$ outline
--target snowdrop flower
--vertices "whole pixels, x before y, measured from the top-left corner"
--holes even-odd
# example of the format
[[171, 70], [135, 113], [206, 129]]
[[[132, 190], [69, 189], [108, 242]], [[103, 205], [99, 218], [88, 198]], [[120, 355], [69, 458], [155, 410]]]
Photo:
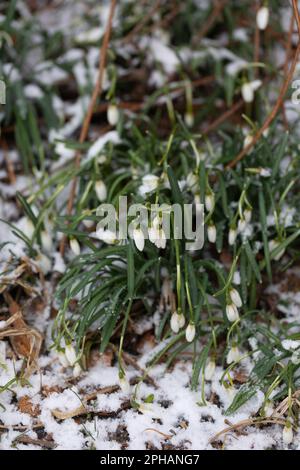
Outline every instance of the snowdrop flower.
[[57, 356], [59, 360], [59, 361], [64, 368], [65, 366], [65, 368], [69, 366], [69, 362], [66, 357], [65, 353], [62, 351], [57, 351]]
[[107, 189], [105, 183], [101, 180], [100, 180], [95, 183], [95, 191], [98, 198], [100, 202], [102, 202], [106, 200], [107, 196]]
[[231, 227], [229, 231], [228, 240], [229, 245], [234, 245], [234, 244], [236, 240], [237, 234], [237, 230], [233, 227]]
[[[270, 253], [271, 252], [274, 251], [280, 244], [280, 242], [279, 241], [274, 239], [275, 240], [270, 240], [268, 244]], [[285, 251], [284, 247], [283, 249], [279, 251], [279, 253], [273, 258], [277, 261], [282, 257]]]
[[212, 223], [208, 226], [207, 231], [207, 233], [209, 242], [214, 243], [216, 242], [216, 234], [217, 236], [216, 230], [216, 226]]
[[159, 229], [154, 227], [150, 227], [148, 231], [150, 241], [155, 244], [157, 248], [160, 248], [165, 249], [166, 245], [166, 237], [165, 233], [163, 229]]
[[272, 415], [274, 411], [274, 407], [271, 401], [268, 400], [264, 408], [264, 413], [266, 417], [268, 417], [272, 416]]
[[284, 444], [289, 445], [293, 440], [293, 432], [291, 424], [288, 421], [287, 423], [283, 429], [282, 436]]
[[192, 127], [194, 124], [194, 116], [192, 112], [186, 112], [184, 116], [184, 119], [185, 123], [188, 127]]
[[263, 6], [258, 9], [256, 17], [256, 21], [257, 27], [261, 30], [265, 30], [268, 24], [269, 20], [269, 11], [268, 7], [264, 6]]
[[251, 221], [252, 215], [252, 210], [250, 209], [246, 209], [243, 214], [244, 218], [247, 224], [248, 223]]
[[205, 206], [208, 212], [211, 212], [213, 210], [215, 202], [214, 198], [214, 194], [212, 192], [205, 194]]
[[238, 232], [241, 233], [244, 231], [247, 225], [247, 223], [245, 219], [244, 218], [240, 218], [238, 222]]
[[81, 375], [82, 369], [79, 363], [77, 362], [74, 367], [73, 370], [73, 377], [76, 378], [80, 376]]
[[28, 218], [26, 218], [24, 222], [24, 226], [23, 229], [24, 233], [27, 237], [27, 238], [31, 239], [33, 235], [34, 231], [34, 226], [32, 221]]
[[96, 234], [97, 238], [102, 241], [108, 244], [115, 244], [117, 240], [117, 236], [116, 233], [110, 230], [105, 230], [105, 229], [101, 227], [97, 229]]
[[119, 118], [119, 111], [116, 105], [114, 104], [110, 104], [107, 109], [107, 119], [109, 123], [111, 126], [115, 126], [118, 122]]
[[140, 188], [139, 189], [139, 193], [143, 196], [144, 196], [148, 193], [154, 191], [158, 186], [159, 181], [159, 177], [155, 175], [151, 174], [147, 174], [149, 175], [145, 175], [142, 179], [142, 184]]
[[242, 305], [242, 301], [239, 293], [235, 288], [231, 288], [229, 292], [230, 297], [232, 301], [235, 305], [236, 307], [240, 308]]
[[193, 193], [197, 192], [198, 188], [198, 178], [196, 174], [192, 172], [191, 172], [187, 175], [186, 182], [188, 187]]
[[252, 143], [253, 140], [253, 136], [250, 134], [248, 134], [244, 139], [243, 148], [245, 148]]
[[74, 366], [76, 362], [77, 358], [76, 352], [74, 347], [70, 344], [67, 344], [65, 348], [65, 355], [67, 360], [71, 366]]
[[35, 260], [38, 267], [42, 272], [45, 275], [49, 273], [51, 269], [52, 265], [51, 261], [47, 256], [42, 253], [39, 253], [36, 258]]
[[210, 359], [208, 363], [206, 365], [204, 373], [205, 380], [210, 381], [211, 381], [214, 375], [215, 371], [216, 365], [214, 360]]
[[186, 329], [186, 338], [187, 342], [192, 342], [194, 340], [196, 331], [195, 326], [193, 323], [189, 323]]
[[76, 256], [80, 255], [80, 247], [79, 243], [76, 238], [71, 238], [70, 243], [70, 247], [72, 251]]
[[135, 228], [133, 231], [133, 238], [136, 246], [139, 251], [143, 251], [145, 243], [143, 231], [139, 228]]
[[121, 377], [119, 375], [119, 384], [121, 389], [123, 393], [128, 394], [129, 394], [131, 389], [130, 384], [126, 377], [126, 375], [125, 375]]
[[176, 311], [172, 313], [170, 325], [172, 330], [176, 335], [179, 331], [179, 329], [183, 327], [185, 322], [185, 319], [183, 314], [178, 314]]
[[241, 92], [243, 98], [246, 103], [251, 103], [254, 99], [254, 94], [256, 90], [260, 87], [262, 83], [261, 80], [255, 80], [251, 82], [247, 82], [242, 85]]
[[270, 177], [271, 175], [271, 170], [268, 168], [260, 168], [259, 171], [260, 176], [265, 177]]
[[239, 319], [239, 315], [238, 310], [235, 304], [233, 303], [226, 305], [226, 314], [229, 321], [233, 323], [234, 322]]
[[226, 358], [227, 364], [232, 364], [230, 363], [236, 362], [240, 359], [241, 355], [239, 350], [237, 346], [232, 346], [229, 351]]
[[41, 232], [41, 241], [42, 247], [47, 253], [52, 252], [51, 251], [53, 247], [52, 238], [49, 232], [45, 230]]

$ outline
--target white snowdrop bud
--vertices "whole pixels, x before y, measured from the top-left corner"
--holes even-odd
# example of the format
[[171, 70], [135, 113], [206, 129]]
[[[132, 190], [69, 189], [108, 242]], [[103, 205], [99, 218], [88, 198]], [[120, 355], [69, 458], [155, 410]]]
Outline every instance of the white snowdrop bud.
[[235, 304], [233, 303], [231, 304], [227, 304], [226, 307], [226, 313], [227, 317], [230, 322], [234, 322], [239, 319], [239, 315], [238, 310]]
[[108, 106], [107, 113], [107, 119], [109, 123], [111, 126], [115, 126], [118, 122], [119, 118], [119, 111], [116, 105], [115, 104], [111, 104]]
[[186, 329], [186, 338], [187, 342], [192, 342], [194, 340], [196, 331], [195, 329], [195, 325], [191, 323], [189, 323]]
[[121, 389], [123, 393], [128, 394], [129, 394], [131, 389], [129, 381], [127, 379], [125, 374], [123, 377], [119, 377], [119, 384]]
[[184, 116], [184, 119], [185, 123], [188, 127], [192, 127], [194, 124], [194, 116], [192, 112], [186, 112]]
[[179, 322], [178, 318], [179, 316], [177, 312], [173, 312], [172, 316], [171, 317], [170, 325], [173, 332], [176, 334], [179, 332]]
[[213, 210], [214, 206], [214, 194], [212, 193], [207, 193], [205, 196], [205, 206], [208, 212], [211, 212]]
[[252, 88], [250, 83], [247, 82], [243, 84], [241, 88], [241, 92], [243, 99], [246, 103], [249, 103], [253, 101], [254, 97], [254, 92]]
[[253, 136], [249, 134], [245, 137], [243, 145], [244, 149], [245, 148], [252, 143], [253, 139]]
[[102, 202], [106, 200], [107, 196], [107, 189], [105, 183], [101, 180], [100, 180], [95, 183], [95, 191], [98, 198], [100, 202]]
[[238, 222], [238, 232], [241, 233], [244, 231], [247, 225], [247, 223], [245, 219], [244, 218], [240, 218]]
[[[195, 173], [191, 172], [187, 175], [186, 181], [188, 188], [194, 193], [199, 190], [198, 177]], [[200, 201], [199, 202], [200, 204]]]
[[234, 245], [234, 244], [236, 240], [237, 235], [237, 231], [234, 227], [230, 228], [228, 237], [228, 241], [229, 245]]
[[214, 224], [210, 224], [207, 229], [207, 233], [209, 242], [214, 243], [216, 242], [216, 237], [217, 233], [216, 230], [216, 226]]
[[282, 436], [284, 444], [289, 445], [293, 440], [293, 432], [291, 424], [289, 422], [284, 426]]
[[[277, 240], [270, 240], [268, 244], [269, 248], [269, 251], [272, 253], [280, 244], [281, 243]], [[279, 251], [279, 253], [273, 258], [277, 261], [282, 257], [285, 251], [284, 247], [283, 249]]]
[[102, 227], [99, 227], [96, 231], [96, 237], [100, 240], [108, 244], [115, 244], [117, 240], [117, 234], [114, 232], [110, 230], [106, 230]]
[[76, 378], [80, 376], [82, 371], [82, 369], [79, 363], [76, 363], [73, 369], [73, 377]]
[[45, 230], [41, 232], [41, 239], [42, 247], [47, 253], [51, 252], [53, 247], [52, 238], [49, 232]]
[[205, 380], [210, 381], [211, 381], [214, 375], [216, 366], [215, 361], [211, 359], [206, 365], [204, 373]]
[[248, 223], [251, 221], [252, 215], [252, 210], [250, 209], [246, 209], [243, 214], [244, 218], [247, 224]]
[[66, 357], [64, 352], [60, 351], [57, 352], [57, 356], [59, 360], [59, 361], [63, 367], [67, 367], [69, 366], [69, 362]]
[[236, 307], [240, 308], [242, 305], [242, 301], [239, 293], [235, 288], [231, 288], [229, 292], [230, 297], [232, 301], [236, 306]]
[[257, 89], [261, 86], [262, 82], [259, 80], [255, 80], [251, 82], [247, 82], [242, 85], [241, 92], [243, 98], [246, 103], [251, 103], [254, 99], [254, 94]]
[[139, 228], [135, 228], [133, 231], [133, 238], [136, 246], [139, 251], [143, 251], [145, 243], [144, 236], [144, 235], [141, 229]]
[[30, 239], [32, 238], [34, 231], [34, 226], [32, 221], [28, 218], [26, 218], [24, 223], [24, 227], [23, 230], [25, 235]]
[[159, 177], [155, 175], [151, 174], [147, 174], [149, 175], [145, 175], [142, 179], [142, 184], [139, 189], [139, 193], [143, 196], [144, 196], [148, 193], [153, 191], [158, 187], [159, 181]]
[[77, 358], [75, 349], [71, 344], [67, 344], [65, 348], [65, 355], [70, 365], [73, 366], [75, 365]]
[[39, 253], [36, 258], [35, 260], [38, 267], [42, 272], [45, 276], [46, 275], [50, 272], [52, 265], [51, 261], [47, 256], [42, 253]]
[[76, 238], [72, 238], [70, 241], [70, 247], [73, 253], [77, 256], [80, 254], [80, 247], [79, 243]]
[[261, 30], [265, 30], [268, 24], [269, 20], [269, 11], [268, 7], [264, 6], [258, 9], [256, 17], [256, 21], [257, 27]]
[[259, 175], [266, 178], [266, 177], [270, 177], [272, 173], [270, 169], [268, 168], [260, 168], [259, 171]]
[[264, 408], [264, 413], [266, 417], [268, 417], [272, 416], [272, 415], [274, 411], [274, 407], [271, 401], [268, 400]]
[[179, 328], [183, 328], [185, 323], [185, 318], [183, 314], [179, 314], [178, 316], [178, 320]]
[[230, 363], [236, 362], [240, 359], [241, 355], [239, 350], [237, 346], [232, 346], [229, 351], [226, 358], [227, 364], [232, 364]]

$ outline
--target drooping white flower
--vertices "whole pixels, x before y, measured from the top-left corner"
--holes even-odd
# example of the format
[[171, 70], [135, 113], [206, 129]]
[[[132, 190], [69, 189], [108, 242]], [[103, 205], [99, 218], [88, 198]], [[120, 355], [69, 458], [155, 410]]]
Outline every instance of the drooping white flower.
[[250, 209], [246, 209], [243, 213], [244, 218], [247, 224], [248, 223], [251, 221], [252, 215], [252, 210]]
[[239, 315], [238, 310], [235, 304], [233, 303], [226, 305], [226, 313], [227, 317], [230, 322], [234, 322], [239, 319]]
[[240, 351], [239, 350], [237, 346], [232, 346], [229, 351], [226, 358], [227, 364], [231, 364], [231, 363], [239, 361], [239, 360], [241, 357]]
[[205, 206], [207, 211], [210, 212], [213, 210], [215, 202], [214, 194], [212, 192], [205, 194]]
[[119, 111], [116, 105], [114, 104], [110, 104], [107, 109], [107, 119], [109, 123], [111, 126], [115, 126], [118, 123], [119, 119]]
[[107, 196], [107, 189], [105, 184], [104, 181], [100, 180], [98, 180], [95, 184], [95, 191], [98, 198], [100, 202], [102, 202], [106, 200]]
[[256, 21], [257, 27], [261, 30], [265, 30], [268, 24], [269, 20], [269, 11], [268, 7], [264, 6], [263, 6], [258, 9], [256, 17]]
[[289, 445], [293, 440], [293, 431], [292, 427], [290, 423], [287, 423], [284, 427], [283, 429], [282, 436], [284, 444]]
[[41, 253], [39, 253], [35, 259], [37, 265], [44, 275], [46, 275], [50, 272], [52, 265], [51, 261], [45, 254]]
[[237, 234], [237, 230], [235, 228], [231, 227], [229, 231], [228, 240], [229, 245], [234, 245], [234, 244], [236, 240]]
[[260, 168], [259, 171], [260, 176], [264, 177], [267, 178], [265, 177], [270, 177], [272, 173], [271, 169], [267, 168]]
[[81, 375], [82, 369], [79, 363], [77, 362], [74, 367], [73, 370], [73, 377], [76, 378], [80, 376]]
[[185, 322], [185, 318], [184, 318], [183, 314], [178, 314], [176, 311], [172, 313], [170, 324], [172, 330], [176, 335], [179, 331], [179, 329], [183, 327]]
[[152, 226], [148, 230], [149, 239], [152, 243], [156, 245], [157, 248], [160, 248], [165, 249], [166, 247], [166, 237], [165, 233], [163, 229], [156, 228]]
[[59, 361], [63, 367], [67, 367], [69, 366], [69, 362], [66, 357], [65, 353], [63, 351], [59, 351], [57, 352], [57, 356], [59, 360]]
[[240, 218], [238, 222], [238, 232], [240, 233], [244, 232], [245, 229], [247, 225], [247, 223], [245, 219], [246, 218]]
[[216, 242], [216, 237], [217, 233], [216, 230], [216, 226], [213, 224], [209, 224], [208, 228], [207, 229], [207, 233], [209, 242], [214, 243]]
[[242, 85], [241, 92], [243, 98], [246, 103], [251, 103], [254, 99], [254, 95], [256, 90], [260, 87], [262, 83], [261, 80], [253, 80], [255, 81], [247, 82]]
[[73, 253], [77, 256], [80, 254], [80, 246], [78, 240], [75, 238], [71, 238], [70, 243], [70, 247]]
[[127, 378], [126, 379], [126, 375], [119, 377], [119, 384], [121, 389], [123, 393], [128, 394], [129, 394], [131, 389], [130, 384]]
[[244, 148], [248, 147], [252, 142], [253, 140], [253, 136], [251, 134], [247, 134], [249, 135], [246, 135], [245, 139], [244, 137], [243, 148]]
[[137, 228], [133, 229], [133, 238], [136, 246], [139, 251], [143, 251], [145, 243], [144, 235], [142, 230], [140, 228]]
[[271, 417], [274, 412], [274, 407], [271, 401], [268, 400], [264, 408], [264, 413], [266, 417]]
[[208, 363], [206, 365], [204, 373], [205, 380], [210, 381], [211, 381], [214, 375], [215, 371], [216, 365], [214, 360], [210, 359]]
[[77, 360], [77, 357], [75, 349], [72, 345], [73, 344], [67, 344], [65, 348], [65, 355], [67, 360], [71, 366], [74, 366]]
[[151, 192], [155, 190], [158, 186], [159, 181], [159, 177], [155, 175], [151, 174], [147, 174], [149, 175], [145, 175], [142, 179], [142, 184], [139, 189], [139, 193], [143, 196], [147, 195], [146, 194]]
[[188, 127], [192, 127], [194, 124], [194, 116], [192, 112], [186, 112], [184, 116], [184, 119], [185, 123]]
[[43, 250], [49, 253], [52, 251], [53, 245], [52, 238], [49, 232], [50, 231], [44, 230], [41, 233], [41, 242]]
[[235, 288], [231, 288], [229, 292], [230, 297], [232, 301], [236, 306], [236, 307], [240, 308], [242, 305], [242, 301], [239, 293]]
[[33, 223], [30, 219], [26, 217], [26, 218], [24, 222], [23, 231], [26, 236], [30, 239], [32, 238], [34, 231], [34, 227]]
[[[280, 244], [281, 243], [277, 240], [273, 239], [274, 240], [270, 240], [268, 244], [269, 248], [269, 251], [272, 253]], [[279, 253], [273, 258], [277, 261], [282, 257], [285, 251], [284, 247], [283, 249], [279, 251]]]
[[193, 323], [189, 323], [186, 329], [186, 338], [187, 342], [192, 342], [194, 340], [196, 331], [195, 326]]
[[110, 230], [99, 227], [96, 232], [96, 235], [98, 239], [108, 244], [115, 244], [117, 240], [117, 236], [116, 233]]
[[195, 194], [199, 189], [199, 181], [198, 177], [194, 172], [190, 172], [187, 176], [186, 181], [188, 188]]

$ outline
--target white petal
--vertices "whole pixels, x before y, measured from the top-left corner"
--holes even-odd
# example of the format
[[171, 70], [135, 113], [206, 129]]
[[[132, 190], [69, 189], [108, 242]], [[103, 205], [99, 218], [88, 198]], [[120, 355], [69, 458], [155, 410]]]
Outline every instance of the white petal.
[[256, 22], [259, 29], [261, 30], [265, 30], [268, 24], [269, 20], [269, 10], [268, 8], [263, 6], [264, 7], [259, 8], [257, 12], [256, 18]]
[[195, 329], [195, 325], [193, 324], [189, 324], [186, 329], [186, 338], [187, 342], [192, 342], [194, 340], [196, 331]]

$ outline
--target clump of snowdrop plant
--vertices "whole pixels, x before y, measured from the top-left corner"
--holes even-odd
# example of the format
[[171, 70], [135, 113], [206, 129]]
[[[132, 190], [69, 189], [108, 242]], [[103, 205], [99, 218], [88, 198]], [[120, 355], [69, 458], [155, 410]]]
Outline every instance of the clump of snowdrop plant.
[[[62, 31], [61, 51], [56, 36], [15, 9], [2, 24], [5, 35], [14, 35], [14, 41], [1, 44], [4, 67], [0, 71], [7, 83], [7, 105], [1, 109], [1, 131], [11, 147], [14, 134], [16, 155], [11, 155], [17, 175], [27, 180], [18, 194], [18, 206], [10, 222], [22, 246], [21, 256], [34, 261], [35, 273], [42, 272], [50, 283], [54, 258], [68, 267], [60, 271], [54, 291], [60, 308], [53, 327], [53, 341], [62, 363], [78, 376], [93, 343], [103, 353], [109, 345], [113, 346], [119, 366], [120, 386], [125, 393], [131, 392], [123, 362], [123, 349], [131, 337], [134, 324], [147, 317], [155, 342], [162, 348], [149, 365], [163, 359], [169, 364], [186, 349], [192, 354], [191, 387], [205, 394], [204, 382], [214, 380], [217, 368], [228, 365], [225, 381], [246, 354], [248, 362], [247, 382], [236, 389], [229, 383], [228, 390], [233, 400], [227, 411], [233, 413], [260, 389], [269, 398], [275, 382], [278, 391], [272, 395], [273, 403], [286, 395], [299, 376], [299, 353], [282, 347], [282, 341], [297, 333], [300, 321], [290, 322], [287, 314], [270, 308], [264, 293], [277, 276], [282, 277], [299, 257], [300, 220], [299, 179], [300, 167], [296, 117], [292, 123], [285, 123], [280, 112], [259, 139], [253, 140], [274, 105], [280, 74], [272, 60], [272, 35], [263, 33], [270, 23], [281, 38], [277, 45], [286, 44], [286, 32], [280, 24], [282, 2], [262, 3], [256, 12], [254, 2], [247, 1], [244, 8], [227, 1], [225, 20], [210, 29], [202, 41], [196, 40], [200, 24], [205, 22], [211, 12], [211, 2], [194, 2], [179, 11], [175, 21], [168, 24], [168, 39], [154, 39], [163, 42], [163, 58], [158, 54], [146, 25], [141, 34], [134, 37], [134, 46], [121, 42], [140, 19], [139, 2], [130, 4], [130, 20], [127, 13], [128, 2], [120, 2], [107, 57], [103, 93], [97, 97], [85, 142], [78, 143], [78, 138], [97, 72], [93, 57], [99, 55], [95, 44], [85, 43], [68, 58], [71, 33]], [[36, 48], [37, 34], [43, 60], [59, 69], [61, 77], [48, 78], [34, 98], [24, 91], [30, 80], [39, 83], [41, 73], [32, 64], [32, 54]], [[192, 207], [192, 228], [195, 224], [197, 204], [202, 204], [204, 216], [203, 244], [201, 248], [189, 249], [190, 240], [184, 229], [184, 205]], [[126, 196], [128, 206], [142, 205], [148, 215], [147, 224], [140, 226], [129, 212], [125, 213], [126, 222], [133, 227], [131, 236], [120, 237], [120, 198]], [[179, 237], [175, 215], [170, 215], [170, 234], [162, 222], [162, 209], [153, 214], [151, 205], [176, 205], [182, 209], [183, 230]], [[104, 202], [115, 208], [115, 227], [102, 228], [96, 208]], [[254, 51], [250, 40], [258, 30], [261, 39], [258, 62], [253, 63]], [[75, 177], [76, 189], [70, 210], [68, 194]], [[14, 44], [20, 45], [15, 71], [10, 65], [15, 55]], [[87, 29], [95, 26], [95, 14], [89, 15], [87, 7]], [[287, 427], [283, 439], [289, 442], [293, 431]], [[243, 25], [236, 36], [228, 25]], [[251, 13], [245, 26], [243, 19], [247, 7]], [[250, 146], [249, 151], [236, 162], [236, 157]], [[144, 78], [135, 85], [137, 71]], [[258, 339], [254, 349], [249, 339]], [[80, 166], [74, 163], [79, 152]]]

